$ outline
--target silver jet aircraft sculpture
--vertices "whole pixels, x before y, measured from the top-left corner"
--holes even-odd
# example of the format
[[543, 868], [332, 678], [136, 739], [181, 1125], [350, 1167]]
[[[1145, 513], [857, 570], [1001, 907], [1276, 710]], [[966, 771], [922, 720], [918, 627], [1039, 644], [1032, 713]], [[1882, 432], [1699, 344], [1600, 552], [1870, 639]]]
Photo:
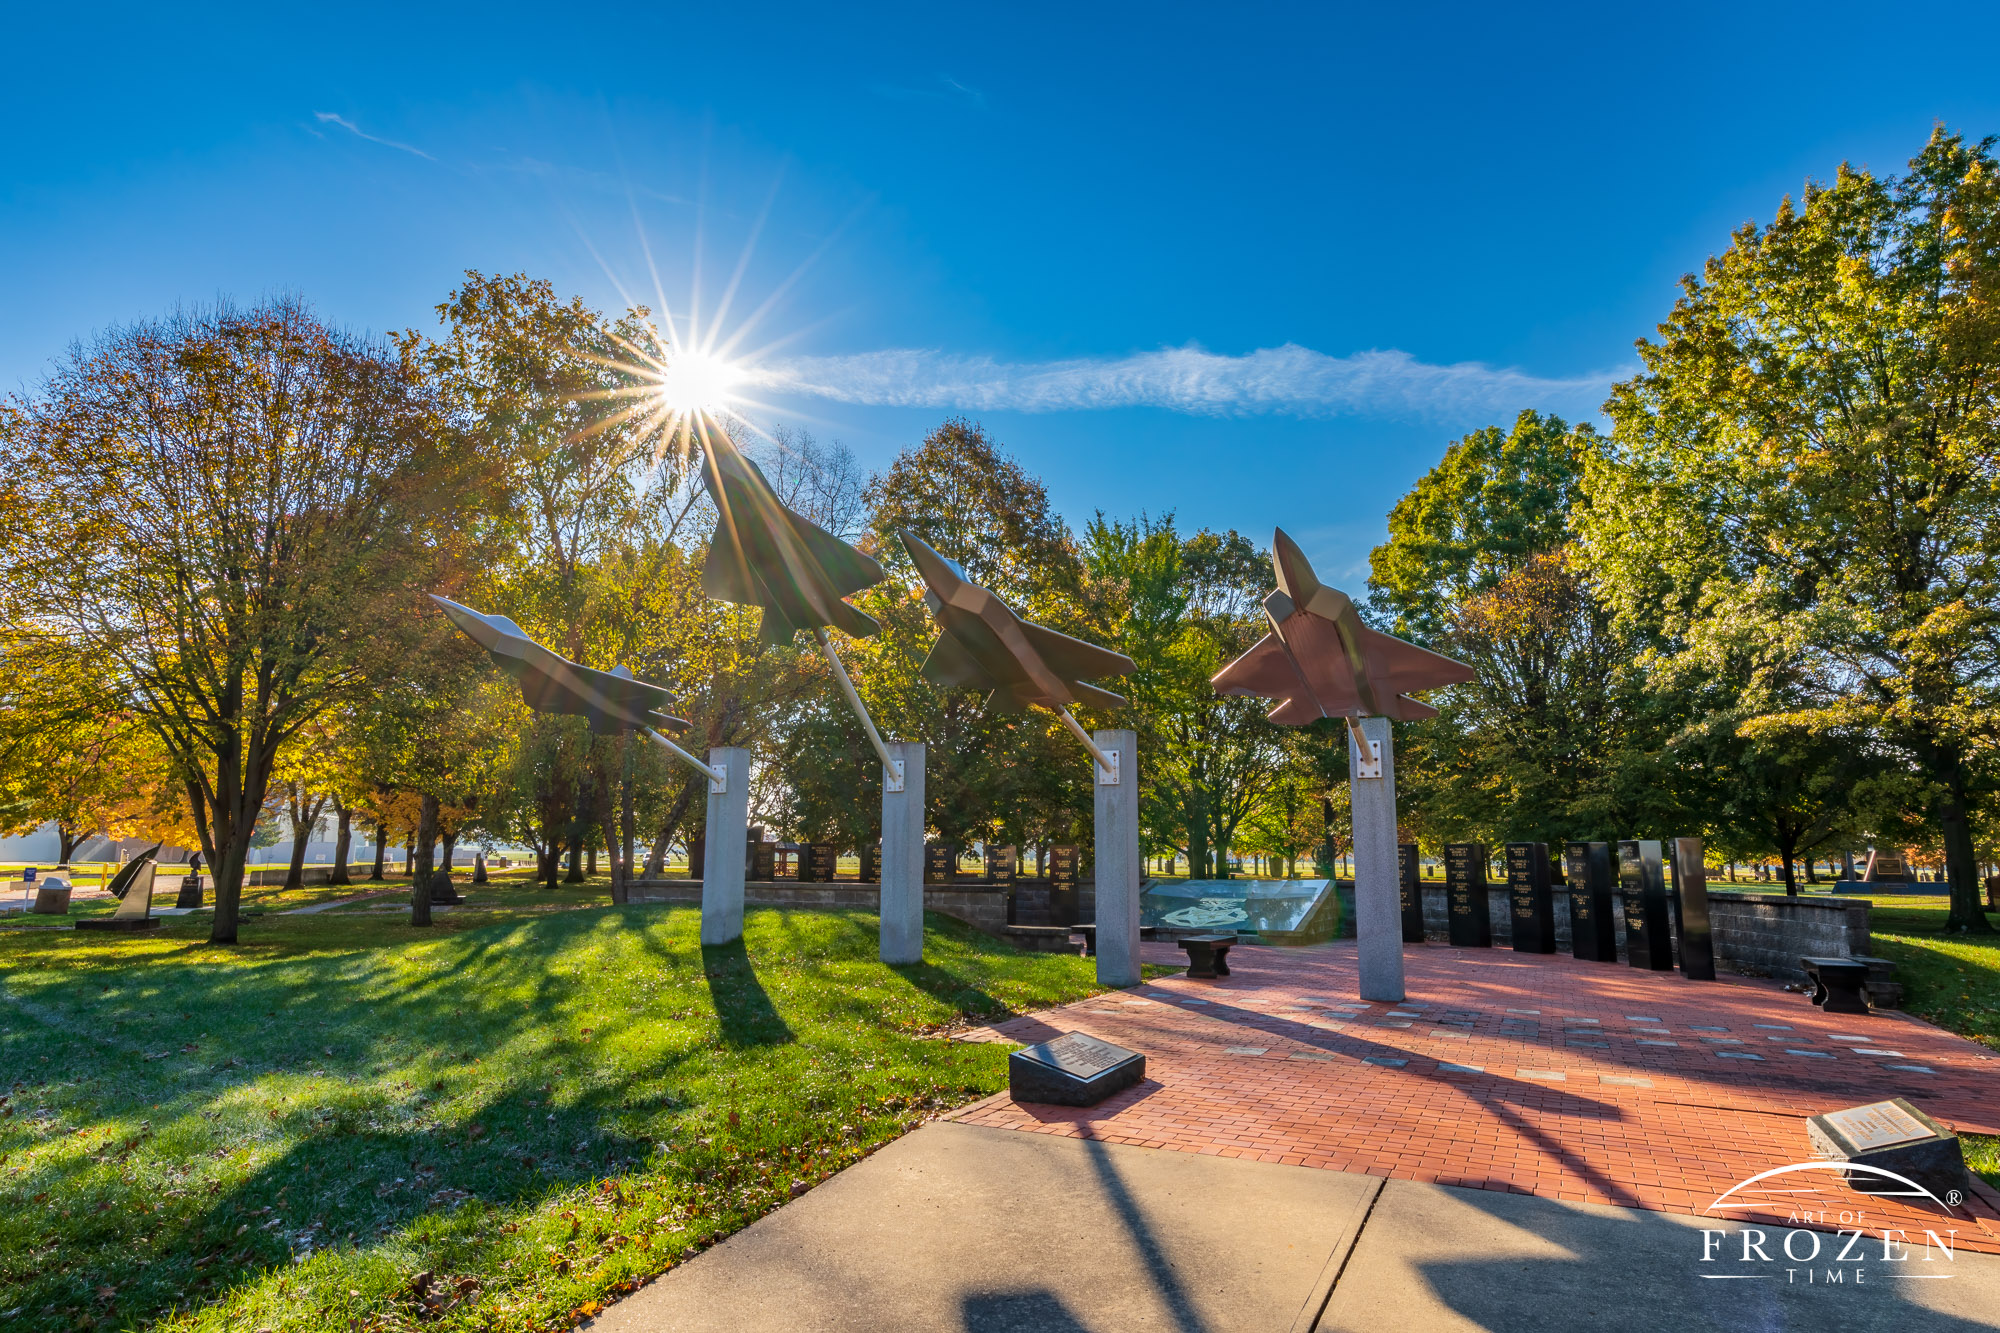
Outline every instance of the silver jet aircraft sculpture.
[[1437, 710], [1409, 696], [1427, 689], [1470, 681], [1475, 677], [1468, 666], [1366, 626], [1347, 594], [1321, 583], [1301, 550], [1281, 529], [1274, 533], [1273, 564], [1278, 587], [1263, 600], [1270, 633], [1211, 679], [1219, 693], [1273, 698], [1278, 701], [1266, 716], [1280, 725], [1306, 725], [1324, 718], [1345, 718], [1352, 729], [1358, 718], [1376, 716], [1402, 721], [1433, 717]]
[[872, 636], [879, 623], [844, 600], [847, 596], [887, 577], [880, 563], [784, 506], [757, 464], [740, 453], [720, 423], [704, 418], [698, 420], [703, 456], [703, 481], [719, 515], [701, 580], [705, 592], [719, 600], [762, 608], [760, 637], [769, 644], [788, 644], [798, 629], [811, 628], [844, 696], [883, 763], [888, 791], [901, 791], [902, 761], [891, 755], [846, 672], [825, 629], [831, 625], [854, 637]]
[[1343, 718], [1349, 733], [1353, 855], [1361, 998], [1372, 1001], [1401, 1002], [1404, 998], [1402, 918], [1394, 782], [1392, 721], [1432, 717], [1437, 710], [1409, 696], [1419, 691], [1474, 680], [1470, 667], [1363, 625], [1349, 596], [1320, 582], [1299, 547], [1281, 529], [1274, 533], [1273, 564], [1278, 587], [1263, 600], [1270, 633], [1211, 679], [1218, 693], [1276, 698], [1267, 718], [1282, 725], [1306, 725], [1323, 718]]
[[508, 617], [484, 614], [433, 593], [431, 597], [455, 625], [488, 652], [494, 663], [519, 683], [525, 702], [538, 712], [585, 716], [593, 732], [608, 735], [630, 730], [641, 732], [716, 780], [716, 772], [658, 733], [660, 728], [682, 734], [691, 724], [667, 711], [676, 703], [667, 689], [638, 679], [622, 665], [609, 672], [589, 668], [566, 659], [534, 640]]
[[899, 534], [926, 586], [925, 600], [942, 630], [922, 668], [923, 677], [944, 686], [988, 691], [988, 711], [1018, 713], [1035, 704], [1056, 712], [1106, 770], [1116, 772], [1115, 760], [1105, 755], [1067, 709], [1073, 703], [1104, 709], [1122, 706], [1126, 699], [1088, 682], [1087, 678], [1126, 675], [1136, 667], [1131, 658], [1021, 619], [996, 594], [970, 581], [961, 567], [906, 530]]
[[703, 590], [719, 600], [762, 607], [761, 638], [772, 644], [788, 644], [797, 630], [836, 627], [854, 638], [874, 635], [878, 622], [843, 599], [886, 578], [880, 563], [784, 506], [756, 463], [742, 455], [719, 425], [707, 424], [702, 434], [704, 484], [719, 514], [702, 577]]

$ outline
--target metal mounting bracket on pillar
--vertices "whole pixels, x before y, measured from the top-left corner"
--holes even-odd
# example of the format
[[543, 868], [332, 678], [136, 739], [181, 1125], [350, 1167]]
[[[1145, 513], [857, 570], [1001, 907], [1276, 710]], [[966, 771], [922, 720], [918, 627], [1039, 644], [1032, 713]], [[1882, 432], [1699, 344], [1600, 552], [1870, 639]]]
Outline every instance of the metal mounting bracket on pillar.
[[726, 773], [719, 773], [711, 776], [709, 783], [709, 791], [714, 794], [726, 794], [728, 789]]
[[1115, 750], [1102, 753], [1104, 758], [1109, 760], [1108, 766], [1102, 763], [1094, 763], [1097, 785], [1110, 786], [1120, 785], [1120, 752]]
[[1356, 719], [1350, 716], [1346, 719], [1355, 747], [1355, 768], [1354, 777], [1365, 779], [1380, 779], [1383, 775], [1381, 744], [1364, 736]]
[[885, 791], [892, 793], [905, 791], [905, 777], [904, 760], [894, 759], [884, 762], [884, 775]]

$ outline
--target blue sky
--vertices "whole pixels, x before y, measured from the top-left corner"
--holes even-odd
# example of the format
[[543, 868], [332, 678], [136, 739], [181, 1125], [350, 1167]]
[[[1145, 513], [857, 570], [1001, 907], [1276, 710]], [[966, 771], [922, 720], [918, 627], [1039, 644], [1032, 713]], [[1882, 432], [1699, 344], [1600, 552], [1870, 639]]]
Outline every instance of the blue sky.
[[1175, 511], [1186, 526], [1287, 527], [1335, 580], [1357, 584], [1388, 509], [1453, 437], [1531, 406], [1585, 417], [1672, 301], [1676, 278], [1841, 159], [1896, 171], [1939, 120], [1977, 136], [2000, 131], [1999, 8], [1935, 5], [1916, 23], [1860, 6], [1447, 7], [873, 6], [588, 7], [215, 7], [197, 16], [148, 8], [17, 7], [9, 16], [10, 78], [0, 85], [0, 390], [30, 387], [70, 339], [183, 302], [299, 291], [332, 320], [373, 331], [433, 326], [432, 309], [466, 268], [543, 275], [603, 308], [664, 296], [684, 316], [698, 280], [706, 314], [742, 265], [725, 330], [765, 308], [742, 346], [763, 349], [775, 421], [843, 440], [873, 469], [953, 409], [974, 415], [1047, 482], [1066, 516]]

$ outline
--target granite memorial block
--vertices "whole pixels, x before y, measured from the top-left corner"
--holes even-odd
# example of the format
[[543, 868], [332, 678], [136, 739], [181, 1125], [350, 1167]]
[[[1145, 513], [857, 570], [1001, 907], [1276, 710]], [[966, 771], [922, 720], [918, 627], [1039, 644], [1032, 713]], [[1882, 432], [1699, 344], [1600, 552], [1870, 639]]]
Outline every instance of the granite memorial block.
[[1463, 947], [1490, 947], [1492, 943], [1491, 922], [1488, 895], [1488, 859], [1485, 845], [1476, 843], [1446, 844], [1445, 862], [1450, 944]]
[[860, 865], [858, 879], [865, 883], [879, 883], [881, 876], [881, 849], [879, 844], [871, 844], [861, 848], [859, 852]]
[[938, 843], [932, 842], [925, 845], [923, 880], [926, 885], [940, 885], [950, 883], [954, 877], [956, 858], [953, 849]]
[[1513, 949], [1519, 952], [1554, 953], [1556, 948], [1551, 877], [1546, 843], [1507, 843], [1506, 854]]
[[1671, 970], [1674, 966], [1669, 903], [1664, 881], [1661, 844], [1659, 840], [1623, 840], [1618, 843], [1620, 888], [1624, 911], [1628, 962], [1634, 967], [1657, 971]]
[[768, 883], [776, 881], [776, 862], [778, 847], [776, 843], [763, 840], [760, 829], [754, 831], [757, 836], [746, 839], [745, 878], [749, 881]]
[[33, 904], [29, 909], [30, 914], [57, 915], [68, 915], [72, 891], [71, 886], [63, 880], [51, 878], [39, 881], [27, 880], [22, 882], [33, 887], [35, 895]]
[[984, 848], [985, 877], [989, 883], [1005, 887], [1011, 887], [1016, 877], [1017, 859], [1017, 849], [1012, 846], [997, 846], [989, 844]]
[[1424, 937], [1423, 903], [1420, 876], [1421, 863], [1419, 847], [1415, 844], [1400, 844], [1398, 848], [1402, 940], [1406, 943], [1423, 943]]
[[1673, 839], [1673, 857], [1675, 920], [1679, 963], [1682, 973], [1690, 979], [1715, 981], [1716, 975], [1706, 882], [1705, 850], [1702, 838], [1684, 838]]
[[1050, 871], [1049, 910], [1050, 924], [1060, 926], [1075, 926], [1080, 919], [1079, 864], [1078, 848], [1074, 844], [1050, 847]]
[[[1929, 1191], [1937, 1200], [1948, 1204], [1962, 1198], [1968, 1183], [1961, 1147], [1953, 1132], [1902, 1097], [1809, 1117], [1807, 1126], [1809, 1143], [1816, 1154], [1830, 1160], [1888, 1170]], [[1861, 1193], [1909, 1195], [1907, 1185], [1871, 1171], [1842, 1172], [1850, 1187]]]
[[1567, 845], [1565, 860], [1570, 907], [1573, 957], [1590, 961], [1615, 962], [1618, 955], [1613, 908], [1613, 876], [1610, 844], [1602, 842], [1572, 842]]
[[1009, 1054], [1009, 1091], [1014, 1101], [1069, 1106], [1091, 1106], [1141, 1081], [1145, 1075], [1145, 1056], [1080, 1033], [1069, 1033]]
[[830, 883], [836, 879], [837, 855], [837, 845], [829, 843], [812, 843], [802, 845], [800, 850], [801, 882]]

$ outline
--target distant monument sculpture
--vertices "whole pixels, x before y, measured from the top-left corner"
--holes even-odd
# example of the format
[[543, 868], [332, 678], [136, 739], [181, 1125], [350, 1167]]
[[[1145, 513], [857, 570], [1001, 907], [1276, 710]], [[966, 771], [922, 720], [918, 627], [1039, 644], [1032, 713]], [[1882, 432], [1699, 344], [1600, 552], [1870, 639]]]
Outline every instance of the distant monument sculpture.
[[75, 922], [75, 928], [82, 931], [103, 931], [123, 933], [138, 933], [159, 929], [161, 920], [150, 915], [157, 866], [149, 857], [138, 864], [138, 869], [129, 882], [118, 909], [108, 917], [86, 917]]
[[1054, 711], [1094, 757], [1096, 782], [1096, 956], [1099, 981], [1125, 987], [1139, 983], [1140, 877], [1136, 779], [1121, 782], [1121, 771], [1134, 767], [1136, 735], [1127, 729], [1087, 733], [1068, 710], [1077, 702], [1106, 710], [1124, 705], [1124, 698], [1087, 682], [1090, 677], [1124, 676], [1136, 668], [1129, 657], [1021, 619], [999, 596], [969, 580], [961, 567], [906, 530], [899, 536], [926, 585], [925, 600], [942, 631], [921, 669], [925, 678], [948, 687], [985, 690], [988, 711], [1022, 712], [1032, 705]]
[[[702, 445], [704, 485], [719, 514], [702, 577], [703, 590], [719, 600], [762, 608], [760, 638], [773, 645], [790, 643], [798, 630], [810, 628], [841, 692], [883, 764], [880, 958], [893, 964], [921, 962], [923, 946], [922, 851], [925, 822], [922, 744], [885, 742], [854, 687], [827, 632], [828, 626], [858, 638], [875, 634], [879, 623], [843, 599], [887, 577], [879, 563], [785, 506], [755, 462], [743, 456], [719, 421], [698, 413], [693, 420]], [[703, 855], [737, 886], [734, 912], [721, 905], [712, 938], [708, 912], [710, 874], [704, 866], [704, 942], [721, 943], [740, 937], [743, 839], [710, 836]], [[747, 797], [740, 811], [717, 809], [711, 797], [710, 828], [747, 826]], [[748, 751], [737, 751], [742, 763], [747, 776]]]
[[[670, 690], [638, 679], [623, 665], [603, 672], [566, 659], [536, 641], [508, 617], [484, 614], [434, 593], [430, 596], [459, 629], [486, 650], [496, 665], [519, 682], [525, 702], [538, 712], [584, 716], [594, 734], [611, 735], [635, 731], [664, 747], [705, 775], [710, 781], [711, 805], [728, 784], [726, 770], [704, 763], [660, 733], [660, 728], [683, 734], [691, 724], [667, 711], [676, 703]], [[625, 856], [613, 860], [629, 876], [629, 847]], [[747, 767], [735, 785], [740, 793], [747, 785]], [[623, 788], [629, 793], [629, 755]]]
[[1306, 725], [1324, 718], [1342, 718], [1349, 732], [1357, 931], [1362, 999], [1395, 1002], [1404, 999], [1392, 722], [1432, 717], [1437, 711], [1410, 696], [1416, 692], [1475, 679], [1469, 666], [1364, 626], [1350, 597], [1321, 583], [1298, 546], [1280, 529], [1274, 533], [1273, 563], [1277, 587], [1263, 602], [1271, 632], [1211, 679], [1219, 693], [1277, 699], [1267, 718], [1282, 725]]
[[163, 844], [156, 842], [153, 846], [137, 854], [117, 872], [106, 886], [106, 890], [115, 898], [122, 900], [126, 896], [128, 889], [143, 867], [154, 859]]

